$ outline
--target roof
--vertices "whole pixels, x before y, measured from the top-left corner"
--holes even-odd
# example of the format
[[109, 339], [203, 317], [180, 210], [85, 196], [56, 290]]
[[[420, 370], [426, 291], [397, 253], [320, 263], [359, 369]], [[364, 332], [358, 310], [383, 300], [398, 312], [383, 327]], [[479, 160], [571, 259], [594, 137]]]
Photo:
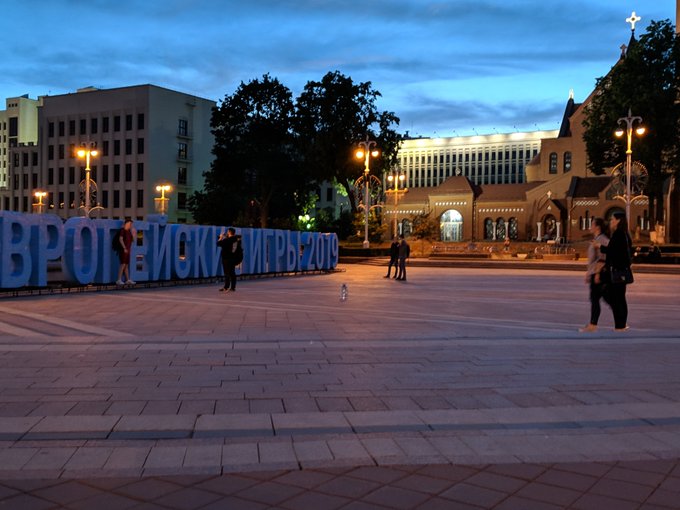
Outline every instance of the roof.
[[469, 193], [473, 191], [473, 188], [468, 178], [464, 176], [453, 176], [448, 178], [432, 190], [431, 194], [450, 193]]
[[598, 176], [596, 177], [589, 177], [585, 178], [577, 177], [573, 178], [570, 188], [569, 193], [573, 198], [598, 197], [603, 190], [610, 184], [611, 180], [609, 176]]
[[523, 201], [526, 201], [526, 192], [534, 188], [543, 184], [542, 180], [541, 182], [537, 182], [514, 184], [506, 184], [484, 185], [479, 186], [479, 194], [477, 200], [479, 202]]
[[563, 117], [559, 131], [558, 138], [571, 137], [571, 131], [570, 118], [581, 105], [580, 103], [575, 103], [574, 99], [570, 97], [565, 108], [564, 112]]

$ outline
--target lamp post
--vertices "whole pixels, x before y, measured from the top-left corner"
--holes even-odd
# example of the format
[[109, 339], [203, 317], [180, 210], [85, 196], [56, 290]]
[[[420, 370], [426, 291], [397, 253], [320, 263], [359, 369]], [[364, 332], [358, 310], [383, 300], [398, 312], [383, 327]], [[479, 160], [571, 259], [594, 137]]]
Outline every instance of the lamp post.
[[360, 149], [357, 150], [355, 154], [358, 159], [364, 159], [364, 177], [365, 195], [364, 199], [365, 225], [365, 234], [363, 244], [363, 248], [369, 248], [370, 245], [368, 236], [369, 214], [371, 208], [370, 205], [369, 178], [370, 168], [369, 164], [371, 156], [374, 158], [379, 156], [379, 152], [376, 147], [376, 142], [369, 139], [367, 134], [366, 140], [358, 143]]
[[44, 206], [43, 202], [43, 198], [47, 197], [47, 192], [43, 191], [35, 191], [33, 195], [37, 198], [38, 202], [34, 205], [36, 209], [38, 214], [42, 214]]
[[390, 184], [395, 186], [391, 189], [387, 189], [386, 193], [394, 195], [394, 221], [393, 236], [397, 237], [398, 233], [397, 208], [399, 199], [399, 195], [403, 194], [408, 192], [408, 188], [399, 189], [399, 186], [404, 184], [405, 179], [405, 175], [400, 172], [388, 175], [387, 179]]
[[155, 199], [159, 205], [157, 209], [158, 209], [161, 215], [165, 215], [167, 212], [167, 202], [170, 200], [165, 195], [166, 192], [172, 191], [172, 187], [168, 184], [165, 184], [156, 186], [156, 191], [161, 193], [161, 197]]
[[85, 214], [89, 217], [91, 210], [102, 207], [97, 206], [93, 208], [91, 206], [90, 191], [92, 182], [90, 178], [90, 161], [92, 157], [98, 156], [98, 151], [96, 148], [96, 142], [82, 143], [81, 148], [77, 151], [77, 155], [80, 159], [85, 158], [86, 163], [84, 185], [84, 208]]
[[631, 193], [632, 156], [632, 138], [634, 126], [637, 122], [638, 126], [634, 132], [639, 136], [643, 135], [646, 131], [645, 127], [641, 125], [643, 119], [638, 116], [633, 116], [629, 107], [628, 116], [617, 119], [620, 126], [625, 125], [625, 130], [621, 127], [616, 130], [614, 135], [620, 138], [625, 134], [627, 139], [626, 162], [625, 170], [626, 174], [626, 189], [625, 194], [626, 214], [626, 218], [630, 225], [631, 217], [630, 219]]

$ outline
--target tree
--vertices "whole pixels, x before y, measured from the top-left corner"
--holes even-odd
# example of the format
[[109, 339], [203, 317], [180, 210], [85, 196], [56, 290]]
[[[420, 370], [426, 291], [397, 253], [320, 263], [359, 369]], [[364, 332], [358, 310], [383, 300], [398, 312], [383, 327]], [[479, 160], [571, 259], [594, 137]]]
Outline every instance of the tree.
[[617, 140], [612, 136], [619, 118], [626, 116], [630, 107], [633, 114], [642, 117], [647, 130], [643, 138], [634, 140], [633, 153], [634, 159], [643, 163], [649, 172], [649, 184], [646, 192], [650, 200], [650, 214], [652, 221], [663, 219], [663, 184], [669, 173], [677, 170], [680, 151], [680, 105], [677, 101], [680, 84], [680, 43], [669, 20], [652, 22], [639, 40], [632, 39], [625, 57], [605, 76], [598, 79], [592, 101], [586, 111], [584, 139], [591, 171], [599, 175], [625, 160], [626, 140]]
[[296, 101], [297, 131], [307, 167], [318, 182], [325, 180], [340, 183], [349, 195], [352, 211], [356, 213], [357, 205], [352, 191], [354, 180], [361, 174], [363, 167], [353, 154], [358, 142], [365, 139], [366, 135], [377, 142], [382, 155], [371, 163], [372, 173], [378, 175], [395, 164], [399, 143], [402, 137], [392, 128], [400, 122], [394, 113], [385, 111], [379, 112], [376, 106], [376, 99], [382, 95], [373, 88], [370, 82], [356, 83], [337, 71], [328, 73], [319, 81], [309, 81]]
[[199, 223], [232, 223], [236, 221], [248, 226], [266, 227], [274, 220], [289, 219], [295, 211], [299, 200], [305, 198], [310, 185], [302, 169], [293, 131], [295, 110], [291, 91], [266, 73], [262, 78], [241, 84], [231, 96], [227, 96], [213, 111], [211, 125], [215, 140], [213, 151], [215, 157], [211, 169], [205, 173], [205, 186], [203, 191], [194, 194], [190, 203], [190, 209]]
[[412, 216], [412, 226], [411, 235], [417, 239], [422, 240], [434, 240], [439, 235], [440, 227], [437, 221], [434, 217], [431, 211], [430, 212], [418, 214], [419, 215]]

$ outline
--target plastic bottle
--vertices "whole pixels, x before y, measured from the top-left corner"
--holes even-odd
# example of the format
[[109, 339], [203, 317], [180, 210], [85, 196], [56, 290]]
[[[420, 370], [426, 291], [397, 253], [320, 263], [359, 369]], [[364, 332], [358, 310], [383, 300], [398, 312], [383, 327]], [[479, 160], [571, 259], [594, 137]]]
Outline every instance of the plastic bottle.
[[340, 295], [340, 301], [343, 302], [347, 301], [348, 297], [348, 287], [346, 283], [341, 284]]

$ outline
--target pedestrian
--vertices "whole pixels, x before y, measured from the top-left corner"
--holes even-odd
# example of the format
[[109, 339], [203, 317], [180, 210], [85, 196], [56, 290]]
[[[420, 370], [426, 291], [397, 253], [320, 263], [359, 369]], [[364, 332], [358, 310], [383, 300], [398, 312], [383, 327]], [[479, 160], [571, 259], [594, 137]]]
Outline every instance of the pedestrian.
[[396, 279], [402, 281], [406, 281], [406, 261], [410, 255], [410, 247], [406, 240], [403, 234], [400, 237], [400, 241], [398, 255], [398, 274]]
[[[134, 285], [137, 283], [131, 279], [129, 273], [129, 268], [131, 256], [131, 248], [136, 232], [133, 227], [133, 223], [131, 219], [126, 219], [123, 226], [116, 235], [119, 247], [118, 252], [120, 263], [116, 284], [120, 286], [125, 284]], [[122, 280], [124, 276], [126, 280]]]
[[387, 274], [384, 278], [390, 278], [391, 270], [394, 266], [394, 276], [393, 278], [397, 279], [398, 268], [399, 248], [400, 244], [399, 240], [396, 235], [392, 240], [389, 253], [390, 257]]
[[626, 283], [611, 277], [616, 272], [630, 272], [632, 243], [628, 230], [628, 222], [625, 214], [621, 212], [615, 212], [610, 219], [610, 227], [611, 237], [608, 245], [599, 245], [600, 251], [606, 255], [605, 268], [609, 277], [606, 287], [606, 297], [612, 309], [616, 331], [624, 331], [628, 330], [627, 320], [628, 312], [626, 297]]
[[604, 273], [605, 265], [605, 255], [599, 250], [600, 246], [608, 246], [609, 240], [606, 234], [607, 230], [606, 223], [603, 218], [594, 218], [591, 223], [590, 230], [594, 237], [588, 247], [587, 260], [586, 284], [589, 284], [591, 309], [590, 322], [584, 327], [579, 329], [580, 332], [595, 332], [598, 328], [598, 322], [601, 311], [600, 301], [603, 297], [604, 286], [606, 278]]
[[235, 270], [237, 265], [241, 263], [243, 259], [243, 252], [241, 242], [241, 237], [236, 235], [236, 230], [230, 226], [225, 233], [220, 234], [217, 241], [217, 245], [221, 248], [221, 259], [224, 275], [224, 286], [219, 289], [220, 292], [234, 292], [236, 285], [236, 274]]

